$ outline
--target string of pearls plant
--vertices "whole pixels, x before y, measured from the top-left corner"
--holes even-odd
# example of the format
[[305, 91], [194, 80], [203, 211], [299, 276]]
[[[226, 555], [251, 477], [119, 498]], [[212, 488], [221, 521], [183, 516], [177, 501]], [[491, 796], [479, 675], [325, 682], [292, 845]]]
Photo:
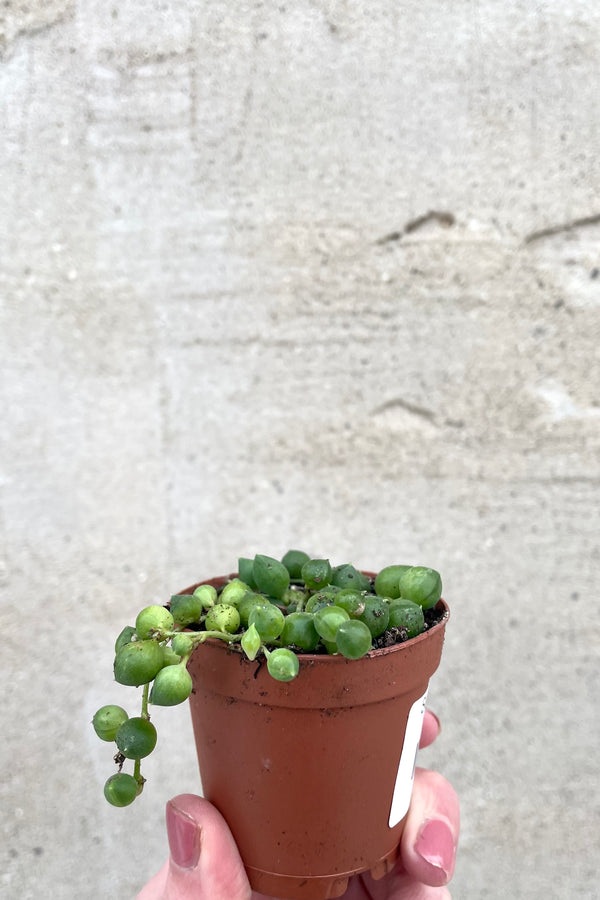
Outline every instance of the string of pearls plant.
[[[152, 605], [141, 610], [133, 626], [125, 626], [115, 642], [114, 677], [118, 683], [142, 688], [141, 713], [133, 718], [119, 705], [103, 705], [93, 716], [93, 728], [102, 741], [115, 742], [117, 750], [114, 759], [119, 770], [108, 779], [103, 790], [107, 801], [116, 806], [128, 806], [142, 791], [145, 781], [141, 773], [141, 760], [152, 752], [157, 742], [157, 730], [150, 720], [149, 705], [172, 706], [186, 701], [192, 690], [192, 680], [186, 666], [194, 650], [209, 638], [223, 641], [239, 649], [250, 661], [264, 658], [271, 677], [282, 682], [290, 682], [299, 674], [299, 655], [310, 653], [340, 654], [350, 660], [359, 659], [378, 647], [409, 640], [425, 630], [427, 611], [433, 609], [441, 596], [442, 584], [439, 572], [423, 566], [389, 565], [372, 579], [348, 563], [332, 567], [328, 559], [312, 558], [302, 551], [291, 550], [280, 560], [261, 554], [238, 560], [238, 575], [218, 590], [210, 584], [201, 584], [192, 594], [174, 595], [166, 606]], [[126, 760], [133, 760], [133, 775], [122, 772]]]

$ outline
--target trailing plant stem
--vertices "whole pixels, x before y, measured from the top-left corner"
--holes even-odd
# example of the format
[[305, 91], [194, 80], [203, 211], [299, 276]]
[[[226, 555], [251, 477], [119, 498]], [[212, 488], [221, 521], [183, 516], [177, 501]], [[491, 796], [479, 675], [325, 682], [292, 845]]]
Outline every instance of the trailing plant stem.
[[210, 638], [216, 638], [230, 642], [239, 641], [243, 635], [243, 632], [235, 634], [214, 630], [215, 631], [190, 632], [179, 630], [180, 631], [166, 632], [162, 633], [167, 640], [175, 636], [176, 634], [185, 633], [195, 645], [203, 643], [206, 640]]
[[149, 720], [150, 716], [148, 710], [148, 701], [150, 686], [149, 682], [143, 686], [142, 698], [141, 715], [142, 718]]

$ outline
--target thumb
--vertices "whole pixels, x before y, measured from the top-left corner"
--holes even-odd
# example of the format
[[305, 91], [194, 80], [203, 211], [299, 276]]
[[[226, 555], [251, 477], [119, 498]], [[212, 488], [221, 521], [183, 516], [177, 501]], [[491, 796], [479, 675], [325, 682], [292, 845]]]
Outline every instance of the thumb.
[[401, 841], [403, 867], [415, 880], [431, 886], [440, 886], [446, 884], [452, 876], [454, 869], [460, 823], [459, 804], [455, 791], [444, 777], [433, 771], [417, 768], [415, 772], [415, 779], [412, 800]]
[[182, 794], [167, 803], [166, 817], [170, 854], [170, 859], [138, 896], [137, 900], [250, 900], [251, 890], [240, 856], [230, 831], [223, 817], [208, 801], [191, 794]]

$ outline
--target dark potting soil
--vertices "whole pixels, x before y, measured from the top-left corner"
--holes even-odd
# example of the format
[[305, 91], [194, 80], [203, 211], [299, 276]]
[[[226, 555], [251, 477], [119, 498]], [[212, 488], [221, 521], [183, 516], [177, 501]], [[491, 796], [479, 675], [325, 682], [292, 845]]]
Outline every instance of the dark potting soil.
[[[405, 642], [409, 639], [406, 629], [402, 628], [393, 627], [386, 630], [380, 637], [373, 640], [373, 649], [381, 649], [389, 647]], [[444, 609], [435, 607], [424, 611], [424, 633], [434, 626], [441, 622], [445, 614]], [[311, 655], [328, 654], [327, 649], [320, 643], [317, 648], [313, 651]], [[303, 654], [302, 649], [290, 644], [290, 648], [299, 655]]]
[[[391, 627], [378, 638], [374, 639], [373, 644], [373, 649], [380, 649], [392, 646], [409, 640], [407, 632], [405, 628], [401, 628]], [[444, 614], [444, 610], [434, 607], [424, 611], [424, 633], [432, 627], [442, 621]]]

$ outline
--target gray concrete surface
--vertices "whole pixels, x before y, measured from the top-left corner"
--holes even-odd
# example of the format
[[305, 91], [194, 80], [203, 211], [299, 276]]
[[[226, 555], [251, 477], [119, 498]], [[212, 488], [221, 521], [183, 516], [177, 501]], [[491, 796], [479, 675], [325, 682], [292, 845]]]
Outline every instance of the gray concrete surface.
[[596, 598], [599, 572], [600, 330], [600, 10], [586, 0], [568, 3], [300, 0], [294, 4], [13, 0], [0, 9], [0, 251], [1, 435], [0, 502], [3, 696], [1, 888], [8, 900], [132, 897], [167, 852], [161, 812], [170, 795], [199, 787], [186, 709], [160, 712], [162, 753], [147, 765], [148, 791], [131, 809], [113, 810], [100, 797], [112, 760], [88, 726], [96, 706], [112, 700], [131, 705], [130, 690], [112, 685], [110, 642], [139, 609], [202, 577], [228, 571], [239, 554], [282, 553], [291, 545], [371, 568], [404, 559], [440, 568], [452, 614], [443, 664], [431, 689], [431, 705], [443, 719], [443, 735], [420, 759], [449, 776], [462, 796], [463, 833], [453, 898], [596, 898], [599, 821]]

